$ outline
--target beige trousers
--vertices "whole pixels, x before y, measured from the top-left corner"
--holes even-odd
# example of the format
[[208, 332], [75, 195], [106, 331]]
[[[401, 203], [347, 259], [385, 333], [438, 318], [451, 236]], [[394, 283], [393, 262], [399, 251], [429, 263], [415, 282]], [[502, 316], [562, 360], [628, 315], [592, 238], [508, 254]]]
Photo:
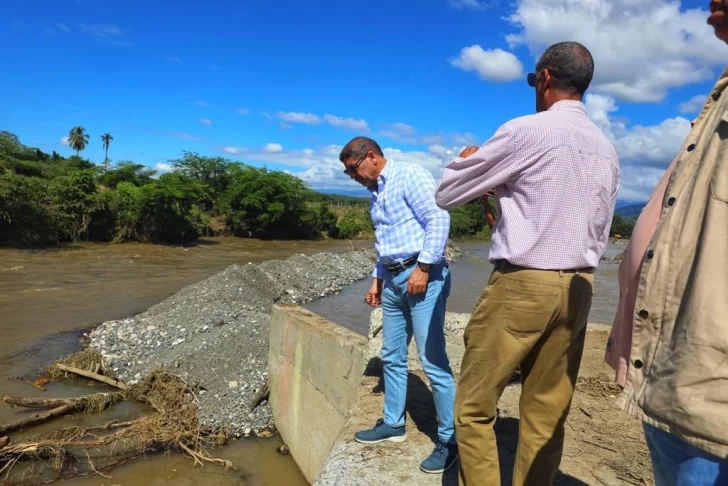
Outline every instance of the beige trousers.
[[513, 485], [546, 485], [554, 482], [562, 456], [565, 424], [573, 395], [584, 347], [587, 319], [591, 305], [593, 290], [593, 275], [589, 273], [512, 269], [494, 270], [465, 330], [465, 349], [456, 396], [455, 425], [460, 454], [460, 485], [487, 486], [500, 484], [498, 451], [493, 427], [497, 417], [497, 403], [515, 369], [521, 364], [522, 386], [518, 448], [513, 477]]

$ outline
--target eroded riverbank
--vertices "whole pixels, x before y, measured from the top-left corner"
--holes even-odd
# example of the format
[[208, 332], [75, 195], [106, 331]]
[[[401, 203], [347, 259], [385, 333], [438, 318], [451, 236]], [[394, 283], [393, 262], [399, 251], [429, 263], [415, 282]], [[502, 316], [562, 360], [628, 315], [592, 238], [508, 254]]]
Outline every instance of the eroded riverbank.
[[[49, 384], [45, 393], [12, 378], [17, 376], [34, 377], [51, 362], [81, 349], [83, 333], [101, 322], [132, 316], [162, 301], [181, 289], [209, 277], [232, 264], [245, 265], [302, 254], [311, 255], [326, 251], [336, 253], [348, 251], [353, 247], [348, 241], [268, 241], [227, 238], [205, 238], [196, 245], [185, 247], [131, 244], [115, 245], [80, 244], [56, 248], [34, 249], [0, 249], [0, 336], [0, 394], [37, 397], [71, 397], [100, 391], [99, 387], [82, 380], [66, 380]], [[210, 467], [194, 468], [192, 461], [181, 455], [150, 455], [113, 471], [114, 484], [197, 484], [304, 485], [305, 481], [291, 458], [278, 455], [275, 449], [281, 445], [278, 438], [233, 441], [215, 454], [232, 462], [239, 472]], [[62, 427], [96, 425], [112, 419], [127, 421], [145, 411], [134, 403], [124, 403], [95, 416], [68, 416], [17, 435], [18, 439]], [[0, 423], [11, 421], [29, 413], [0, 405]], [[99, 476], [73, 479], [68, 485], [99, 485]], [[354, 247], [365, 248], [373, 246], [370, 241], [354, 242]]]
[[[89, 324], [131, 316], [163, 301], [181, 288], [207, 278], [234, 263], [243, 265], [303, 253], [310, 255], [323, 251], [342, 252], [350, 249], [348, 242], [269, 242], [219, 238], [189, 248], [142, 245], [82, 245], [70, 248], [45, 250], [0, 250], [0, 305], [4, 309], [0, 327], [3, 337], [0, 348], [0, 394], [43, 396], [40, 392], [21, 382], [8, 381], [8, 377], [32, 375], [61, 355], [67, 355], [80, 348], [81, 329], [87, 329]], [[249, 484], [306, 484], [290, 457], [277, 456], [278, 439], [234, 441], [216, 454], [232, 461], [241, 472], [227, 472], [209, 467], [202, 469], [192, 467], [192, 462], [180, 455], [149, 457], [116, 470], [113, 474], [115, 484], [145, 484], [240, 484], [244, 479]], [[467, 254], [452, 266], [453, 289], [448, 308], [457, 312], [469, 312], [482, 289], [491, 268], [487, 260], [488, 243], [468, 242], [460, 245]], [[366, 333], [371, 309], [363, 301], [363, 292], [369, 284], [367, 278], [343, 289], [340, 293], [306, 305], [335, 321]], [[597, 274], [597, 290], [591, 320], [611, 323], [618, 293], [616, 282], [617, 265], [604, 263]], [[75, 396], [89, 392], [85, 383], [51, 383], [46, 396]], [[103, 421], [113, 418], [124, 420], [141, 412], [133, 406], [116, 407], [103, 415]], [[0, 421], [7, 421], [17, 415], [7, 407], [0, 407]], [[71, 484], [100, 485], [98, 478], [76, 478]], [[52, 428], [79, 423], [78, 419], [70, 418], [55, 421]], [[371, 242], [356, 242], [358, 247], [371, 247]], [[609, 252], [620, 252], [622, 247], [612, 247]], [[361, 270], [367, 275], [371, 268], [367, 267]]]

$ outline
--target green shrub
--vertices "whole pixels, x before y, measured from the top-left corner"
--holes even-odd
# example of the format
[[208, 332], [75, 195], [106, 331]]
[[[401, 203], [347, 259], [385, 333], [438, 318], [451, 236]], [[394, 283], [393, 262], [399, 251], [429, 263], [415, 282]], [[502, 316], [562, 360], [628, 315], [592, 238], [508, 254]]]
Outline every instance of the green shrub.
[[337, 232], [336, 237], [343, 239], [348, 239], [359, 238], [367, 236], [371, 236], [374, 230], [369, 211], [368, 209], [360, 208], [353, 208], [346, 211], [337, 225]]
[[228, 214], [227, 223], [235, 235], [265, 238], [299, 238], [318, 233], [308, 225], [317, 218], [307, 210], [306, 200], [310, 192], [303, 181], [287, 173], [270, 171], [246, 166], [236, 176], [236, 183], [226, 193], [223, 199], [222, 210]]
[[54, 243], [59, 242], [56, 222], [50, 209], [49, 184], [46, 180], [9, 174], [0, 175], [0, 243], [31, 244]]
[[161, 176], [158, 182], [139, 188], [139, 199], [136, 206], [137, 214], [137, 234], [145, 241], [163, 241], [177, 243], [196, 239], [203, 230], [205, 222], [196, 204], [203, 190], [199, 182], [177, 173], [169, 173]]
[[115, 168], [107, 171], [100, 175], [98, 180], [100, 184], [109, 188], [116, 188], [121, 182], [127, 182], [136, 186], [140, 186], [148, 184], [152, 182], [155, 171], [143, 165], [126, 161], [118, 163]]
[[68, 175], [55, 178], [51, 183], [50, 187], [53, 210], [59, 236], [62, 241], [76, 241], [87, 238], [87, 232], [91, 218], [91, 214], [96, 210], [96, 186], [94, 175], [91, 171], [75, 171]]

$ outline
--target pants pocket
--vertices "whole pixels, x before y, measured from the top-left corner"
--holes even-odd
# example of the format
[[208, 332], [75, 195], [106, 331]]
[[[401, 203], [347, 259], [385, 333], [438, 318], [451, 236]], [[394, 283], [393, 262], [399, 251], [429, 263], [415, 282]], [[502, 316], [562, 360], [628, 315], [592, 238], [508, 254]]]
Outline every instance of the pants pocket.
[[509, 282], [506, 292], [504, 307], [505, 327], [513, 335], [543, 332], [548, 325], [555, 313], [561, 292], [559, 288], [552, 286], [535, 284], [530, 282], [521, 284]]

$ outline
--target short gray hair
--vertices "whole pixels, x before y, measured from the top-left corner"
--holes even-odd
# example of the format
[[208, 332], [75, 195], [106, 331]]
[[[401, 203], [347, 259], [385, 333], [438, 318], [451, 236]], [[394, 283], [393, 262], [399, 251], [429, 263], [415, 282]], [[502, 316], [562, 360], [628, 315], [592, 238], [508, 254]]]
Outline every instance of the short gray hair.
[[593, 78], [594, 68], [594, 61], [589, 49], [577, 42], [562, 42], [553, 45], [546, 50], [536, 65], [536, 71], [539, 72], [546, 68], [552, 73], [552, 81], [554, 89], [568, 93], [583, 95], [588, 88]]
[[371, 151], [378, 155], [383, 157], [383, 153], [381, 147], [372, 139], [364, 136], [355, 137], [355, 138], [348, 142], [339, 155], [340, 162], [344, 162], [352, 158], [362, 158], [370, 151]]

